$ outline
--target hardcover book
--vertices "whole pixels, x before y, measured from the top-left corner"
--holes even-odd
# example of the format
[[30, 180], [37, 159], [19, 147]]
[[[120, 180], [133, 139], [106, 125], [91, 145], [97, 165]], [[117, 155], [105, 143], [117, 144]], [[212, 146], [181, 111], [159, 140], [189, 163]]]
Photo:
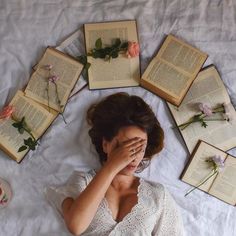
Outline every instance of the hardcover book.
[[172, 35], [168, 35], [165, 40], [157, 54], [152, 60], [141, 77], [141, 86], [149, 90], [162, 98], [175, 105], [179, 106], [190, 87], [196, 77], [202, 66], [207, 58], [207, 55], [196, 48], [177, 38]]
[[[99, 89], [121, 87], [138, 86], [140, 82], [140, 64], [139, 57], [129, 58], [124, 54], [119, 54], [117, 58], [112, 58], [109, 60], [105, 60], [105, 58], [94, 58], [88, 55], [87, 60], [91, 65], [88, 71], [89, 89]], [[120, 39], [121, 43], [130, 41], [131, 42], [138, 42], [138, 38], [136, 21], [132, 20], [127, 21], [112, 22], [98, 23], [90, 23], [84, 25], [85, 40], [86, 52], [89, 55], [94, 48], [96, 43], [97, 39], [101, 39], [102, 43], [102, 47], [110, 46], [114, 44], [115, 40]]]
[[[24, 92], [19, 90], [13, 98], [9, 105], [13, 107], [14, 111], [10, 119], [0, 119], [0, 148], [13, 159], [19, 163], [25, 156], [30, 149], [25, 149], [19, 152], [19, 150], [22, 145], [26, 145], [27, 140], [32, 137], [29, 133], [30, 131], [36, 140], [38, 140], [52, 123], [59, 113], [62, 113], [68, 100], [69, 96], [77, 81], [84, 66], [74, 59], [52, 48], [47, 48], [43, 56], [32, 75]], [[16, 127], [13, 127], [13, 123], [19, 122], [23, 117], [28, 130], [29, 132], [20, 133]], [[56, 81], [50, 81], [49, 78], [55, 76], [59, 79]]]
[[[177, 107], [167, 102], [167, 104], [174, 119], [176, 124], [176, 128], [179, 130], [185, 142], [190, 153], [192, 152], [199, 139], [203, 140], [225, 151], [230, 149], [236, 146], [236, 112], [230, 100], [230, 98], [221, 78], [216, 68], [212, 65], [211, 65], [200, 72], [192, 85], [183, 101], [179, 107]], [[206, 104], [212, 108], [221, 107], [223, 108], [222, 104], [227, 104], [229, 114], [231, 120], [227, 120], [223, 117], [227, 114], [223, 112], [213, 113], [211, 116], [204, 118], [207, 125], [205, 128], [200, 122], [192, 122], [190, 125], [183, 129], [181, 127], [177, 128], [179, 126], [187, 122], [197, 114], [201, 113], [198, 106], [199, 103]]]
[[[205, 142], [200, 140], [196, 146], [191, 156], [191, 160], [189, 162], [181, 176], [181, 180], [193, 186], [197, 186], [202, 180], [209, 176], [210, 178], [203, 184], [197, 188], [206, 192], [211, 195], [227, 203], [236, 206], [236, 157], [233, 156]], [[224, 163], [224, 166], [222, 170], [211, 176], [210, 175], [213, 166], [207, 161], [214, 156], [220, 156]]]

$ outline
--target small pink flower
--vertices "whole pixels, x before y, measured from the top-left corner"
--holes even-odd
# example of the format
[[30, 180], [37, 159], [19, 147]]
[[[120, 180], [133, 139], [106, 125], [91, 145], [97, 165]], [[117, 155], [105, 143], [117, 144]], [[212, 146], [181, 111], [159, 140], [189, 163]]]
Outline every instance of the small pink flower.
[[10, 118], [12, 114], [14, 111], [14, 107], [10, 105], [9, 105], [5, 107], [4, 107], [2, 111], [0, 113], [0, 119], [9, 118]]
[[47, 70], [50, 70], [54, 67], [52, 65], [48, 64], [43, 66], [45, 67], [44, 68]]
[[127, 58], [131, 58], [139, 56], [140, 48], [138, 43], [136, 42], [128, 42], [128, 47], [126, 55], [129, 57]]
[[204, 114], [207, 116], [211, 116], [212, 114], [212, 110], [207, 104], [199, 103], [199, 108], [202, 112]]
[[223, 169], [225, 164], [224, 165], [224, 161], [220, 155], [216, 155], [212, 157], [212, 160], [216, 165], [220, 172], [222, 169]]
[[58, 79], [59, 81], [59, 76], [53, 75], [54, 76], [50, 76], [48, 79], [50, 82], [55, 83]]

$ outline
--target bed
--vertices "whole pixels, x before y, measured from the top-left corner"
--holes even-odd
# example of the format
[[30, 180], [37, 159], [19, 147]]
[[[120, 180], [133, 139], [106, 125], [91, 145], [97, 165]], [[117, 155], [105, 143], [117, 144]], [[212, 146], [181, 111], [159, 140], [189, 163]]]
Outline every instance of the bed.
[[[72, 0], [68, 1], [64, 0], [26, 0], [22, 1], [14, 0], [0, 0], [0, 108], [9, 103], [18, 89], [23, 89], [28, 81], [33, 67], [42, 55], [46, 46], [57, 46], [72, 33], [81, 28], [84, 23], [93, 22], [132, 19], [137, 20], [141, 52], [141, 71], [143, 72], [148, 63], [156, 52], [165, 35], [171, 33], [183, 39], [207, 53], [209, 57], [203, 66], [214, 64], [219, 71], [235, 108], [236, 106], [236, 72], [235, 68], [236, 54], [236, 20], [235, 15], [236, 3], [232, 0], [125, 0]], [[59, 115], [40, 141], [40, 145], [37, 150], [28, 154], [21, 164], [17, 164], [0, 151], [0, 176], [9, 182], [13, 191], [13, 197], [8, 207], [0, 210], [0, 236], [62, 236], [70, 235], [65, 226], [60, 216], [45, 199], [44, 191], [47, 186], [64, 184], [74, 170], [81, 170], [86, 171], [92, 168], [97, 169], [100, 165], [94, 149], [89, 139], [86, 119], [86, 110], [90, 104], [101, 99], [105, 96], [119, 91], [123, 91], [141, 96], [153, 109], [159, 120], [165, 132], [165, 146], [162, 152], [155, 156], [149, 168], [139, 175], [149, 180], [159, 182], [166, 186], [176, 201], [183, 219], [186, 235], [197, 236], [231, 236], [236, 235], [236, 212], [235, 208], [200, 191], [195, 191], [186, 198], [184, 195], [190, 186], [180, 181], [179, 177], [189, 158], [189, 154], [179, 133], [176, 129], [172, 129], [174, 122], [164, 100], [140, 87], [112, 89], [91, 91], [87, 87], [71, 97], [64, 113], [68, 124], [67, 125]], [[83, 40], [81, 36], [80, 54], [84, 53]], [[232, 149], [230, 153], [236, 156], [236, 149]]]

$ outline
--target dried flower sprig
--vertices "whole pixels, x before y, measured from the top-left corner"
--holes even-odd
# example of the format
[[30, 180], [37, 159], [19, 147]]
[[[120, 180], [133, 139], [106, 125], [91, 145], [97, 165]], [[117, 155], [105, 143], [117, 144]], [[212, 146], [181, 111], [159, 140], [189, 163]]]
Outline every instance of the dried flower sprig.
[[59, 112], [62, 117], [64, 122], [65, 122], [66, 125], [67, 123], [64, 116], [63, 115], [61, 101], [59, 97], [57, 81], [61, 78], [60, 77], [56, 75], [52, 72], [53, 66], [49, 64], [45, 65], [44, 64], [44, 69], [47, 70], [48, 70], [49, 74], [47, 80], [47, 87], [46, 89], [47, 93], [48, 105], [48, 109], [50, 113], [50, 102], [49, 91], [50, 83], [51, 83], [55, 85], [56, 95], [57, 103], [60, 108], [60, 112]]
[[[202, 112], [197, 114], [192, 117], [186, 122], [178, 126], [181, 130], [183, 130], [189, 126], [191, 124], [196, 122], [200, 122], [202, 127], [206, 128], [208, 126], [207, 123], [209, 121], [220, 121], [218, 120], [225, 121], [232, 121], [233, 117], [234, 118], [232, 114], [231, 113], [229, 105], [224, 103], [219, 106], [215, 107], [217, 108], [212, 108], [207, 105], [208, 104], [199, 103], [198, 105], [198, 109]], [[222, 118], [214, 118], [214, 114], [216, 114], [217, 113], [222, 113]]]
[[206, 160], [206, 162], [211, 164], [212, 169], [210, 173], [196, 186], [192, 188], [184, 195], [185, 197], [191, 193], [193, 191], [201, 186], [205, 183], [213, 176], [222, 171], [224, 167], [224, 162], [221, 156], [217, 155], [214, 156]]

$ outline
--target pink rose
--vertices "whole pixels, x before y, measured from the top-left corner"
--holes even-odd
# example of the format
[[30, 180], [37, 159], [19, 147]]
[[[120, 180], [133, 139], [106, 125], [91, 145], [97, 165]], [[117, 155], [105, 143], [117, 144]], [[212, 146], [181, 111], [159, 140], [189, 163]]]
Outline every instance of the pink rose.
[[13, 106], [9, 105], [5, 107], [4, 107], [2, 111], [0, 113], [0, 119], [9, 118], [10, 118], [12, 114], [14, 111], [14, 110]]
[[131, 58], [139, 56], [140, 48], [138, 43], [136, 42], [128, 42], [128, 47], [126, 55], [129, 57], [127, 58]]

